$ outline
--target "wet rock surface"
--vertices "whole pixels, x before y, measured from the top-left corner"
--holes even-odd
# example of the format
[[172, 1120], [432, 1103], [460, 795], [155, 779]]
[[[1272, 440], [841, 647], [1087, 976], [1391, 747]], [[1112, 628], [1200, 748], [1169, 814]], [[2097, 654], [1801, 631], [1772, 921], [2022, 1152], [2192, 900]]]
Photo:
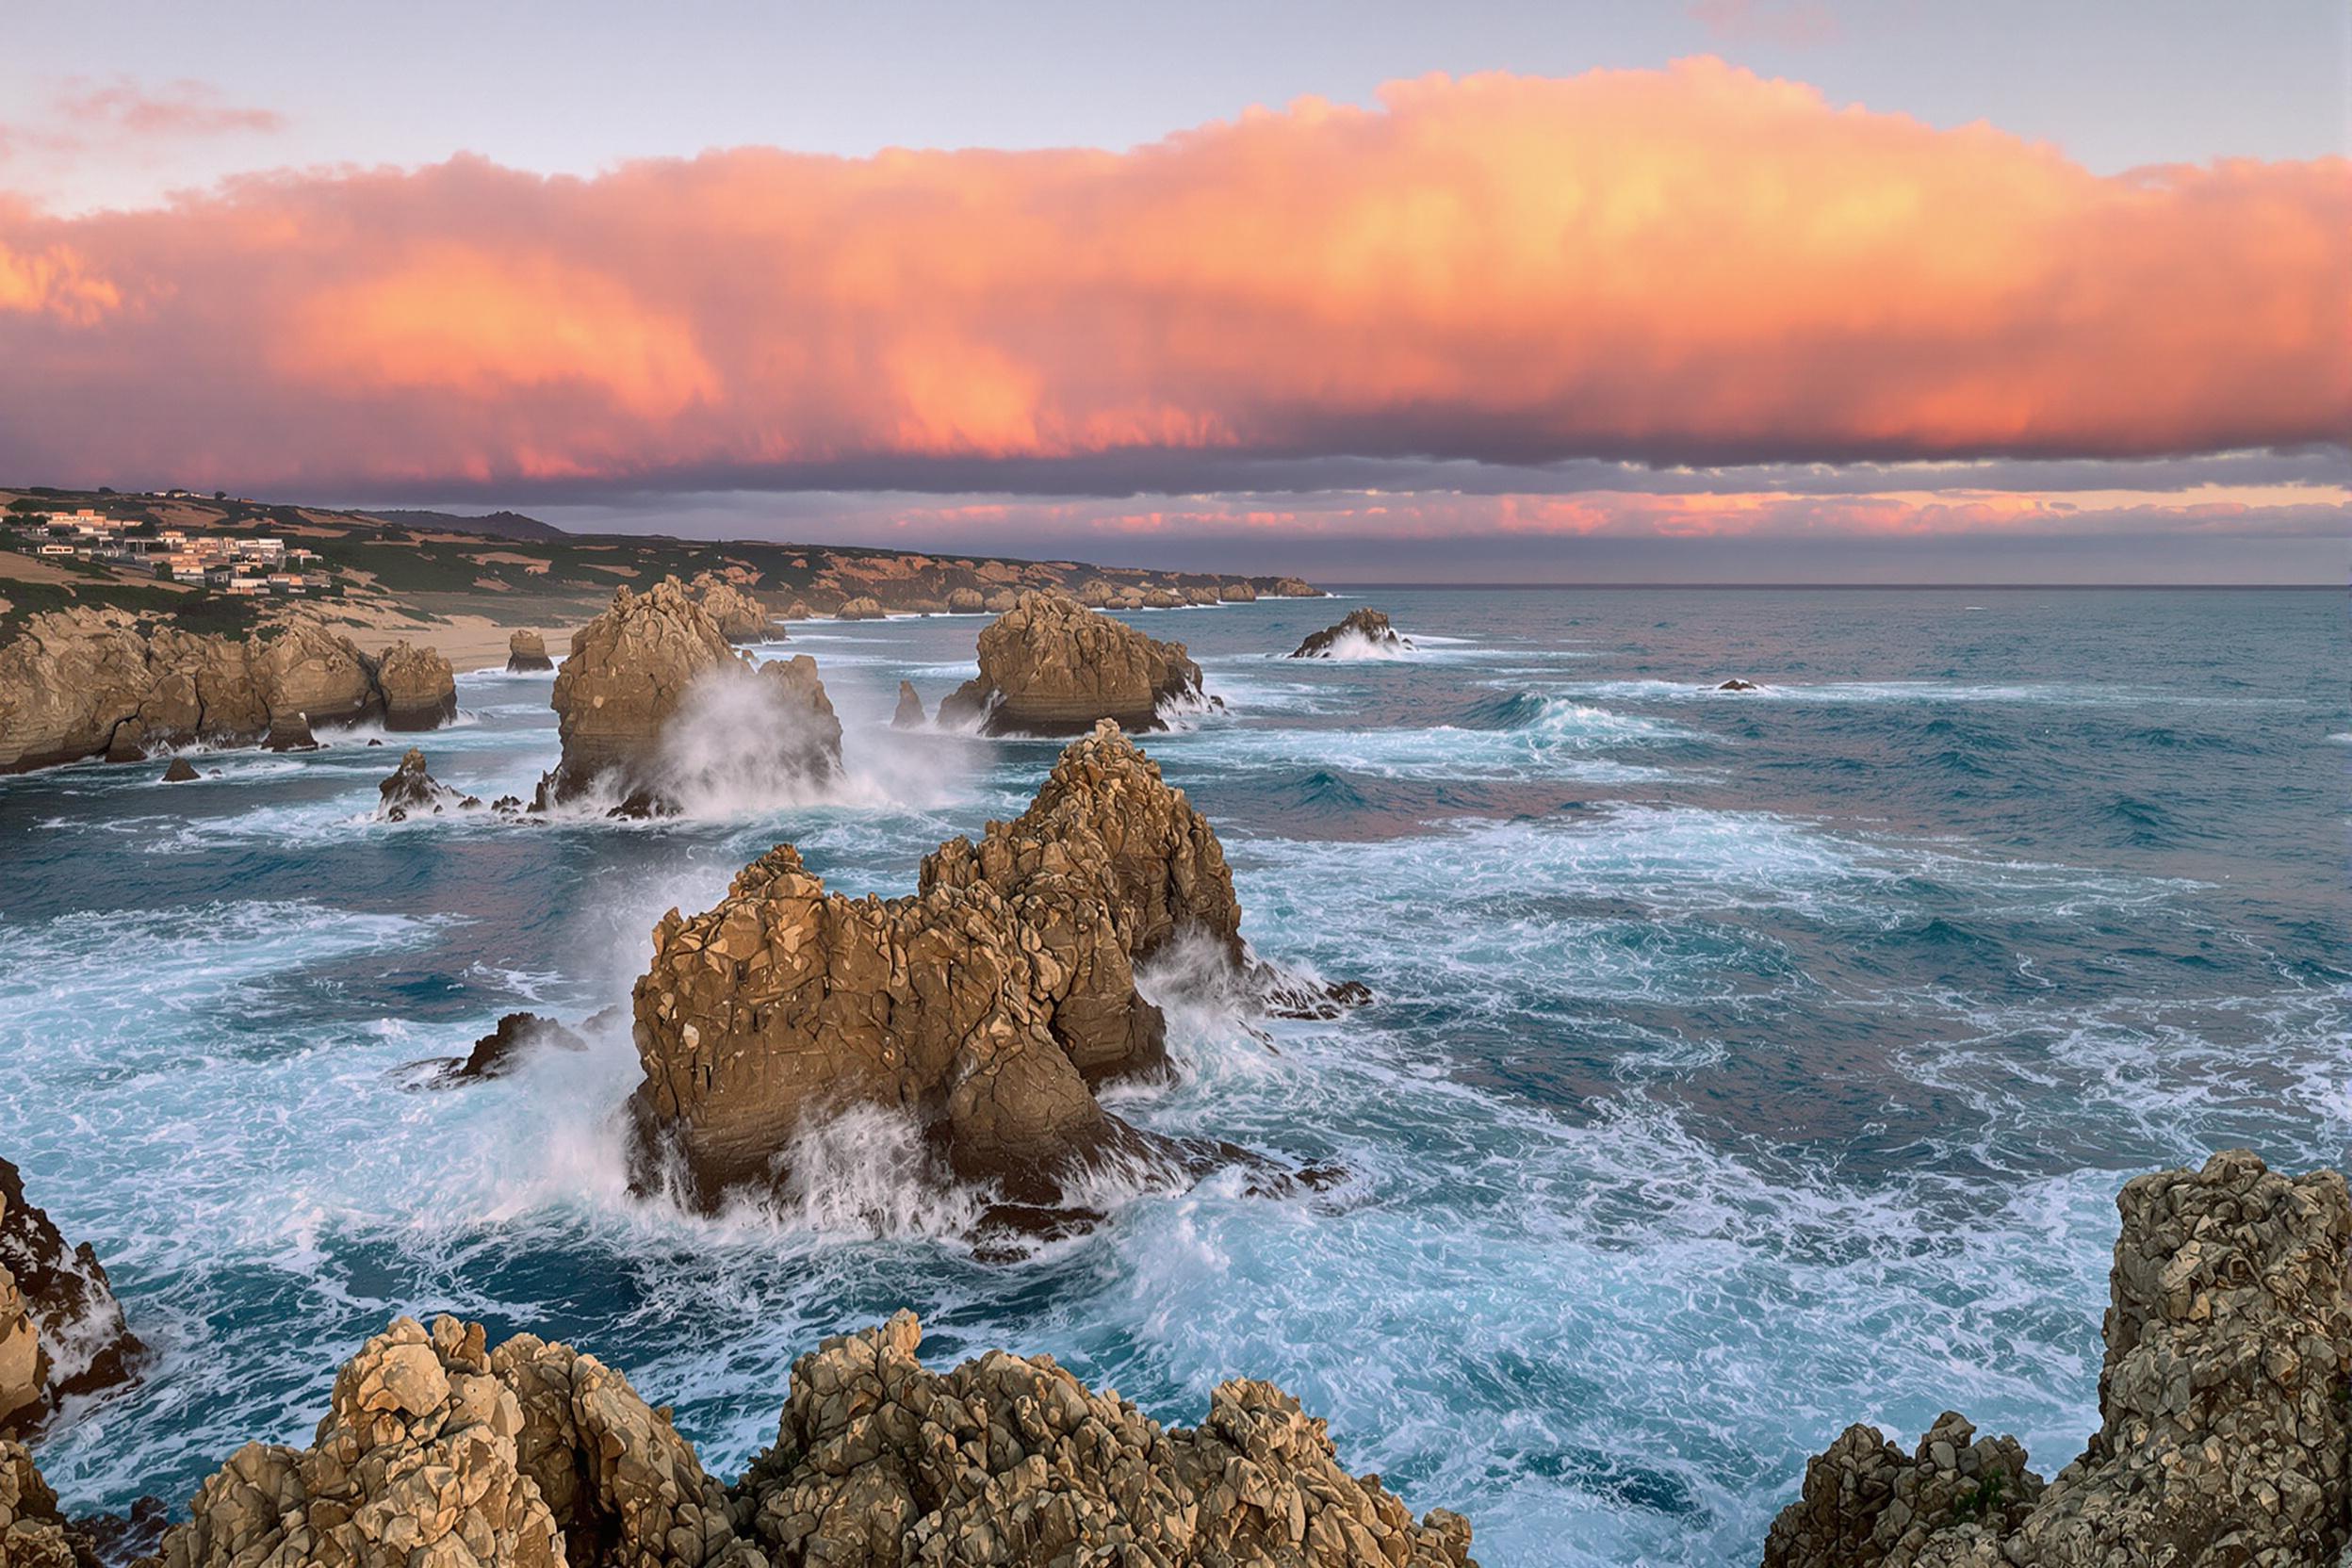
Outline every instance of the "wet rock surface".
[[1716, 687], [1717, 691], [1739, 693], [1752, 693], [1762, 689], [1759, 684], [1739, 678], [1731, 678], [1722, 682]]
[[891, 721], [893, 727], [903, 729], [922, 728], [929, 722], [920, 696], [910, 680], [901, 679], [896, 705]]
[[1352, 642], [1361, 642], [1377, 652], [1396, 653], [1412, 650], [1413, 643], [1396, 633], [1385, 612], [1366, 607], [1351, 612], [1337, 624], [1309, 635], [1289, 657], [1293, 659], [1331, 658]]
[[942, 725], [979, 724], [988, 733], [1063, 734], [1086, 731], [1104, 719], [1135, 731], [1165, 727], [1159, 710], [1163, 703], [1201, 700], [1202, 676], [1181, 643], [1163, 643], [1062, 593], [1031, 592], [980, 633], [977, 647], [979, 674], [939, 705]]
[[534, 630], [517, 630], [511, 635], [509, 642], [510, 650], [506, 668], [509, 673], [535, 673], [551, 671], [554, 667], [542, 635]]
[[168, 783], [193, 781], [201, 777], [198, 770], [185, 758], [174, 757], [168, 765], [162, 776], [162, 781]]
[[105, 1270], [89, 1243], [70, 1247], [48, 1216], [26, 1200], [21, 1174], [11, 1163], [0, 1158], [0, 1437], [20, 1436], [39, 1427], [65, 1397], [99, 1392], [131, 1380], [143, 1348], [128, 1328]]
[[1801, 1496], [1774, 1523], [1764, 1555], [1765, 1568], [1858, 1568], [1980, 1565], [1984, 1568], [2278, 1568], [2335, 1562], [2352, 1538], [2352, 1404], [2345, 1396], [2352, 1366], [2352, 1200], [2335, 1170], [2291, 1178], [2272, 1172], [2250, 1152], [2218, 1152], [2201, 1168], [2139, 1176], [2122, 1190], [2099, 1396], [2101, 1424], [2082, 1454], [2042, 1487], [2013, 1441], [1982, 1442], [1961, 1416], [1945, 1414], [1909, 1461], [1867, 1426], [1851, 1429], [1808, 1465]]
[[585, 1053], [588, 1044], [578, 1033], [557, 1021], [526, 1011], [502, 1015], [493, 1031], [478, 1039], [466, 1058], [450, 1060], [433, 1081], [442, 1086], [503, 1078], [519, 1070], [531, 1056], [546, 1051]]
[[393, 773], [379, 784], [380, 800], [375, 814], [379, 821], [404, 822], [414, 817], [439, 815], [451, 811], [481, 808], [482, 802], [477, 797], [465, 795], [431, 777], [425, 754], [416, 747], [406, 750]]

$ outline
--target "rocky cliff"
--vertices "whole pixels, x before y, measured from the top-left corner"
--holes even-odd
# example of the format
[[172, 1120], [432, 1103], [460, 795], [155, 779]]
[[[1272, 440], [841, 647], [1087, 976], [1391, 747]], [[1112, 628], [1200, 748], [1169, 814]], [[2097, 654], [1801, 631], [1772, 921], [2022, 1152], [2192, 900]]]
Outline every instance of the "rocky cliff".
[[2133, 1179], [2122, 1191], [2099, 1390], [2100, 1425], [2084, 1451], [2045, 1486], [2013, 1440], [1981, 1441], [1966, 1419], [1947, 1413], [1909, 1458], [1868, 1426], [1854, 1426], [1807, 1466], [1801, 1495], [1774, 1523], [1763, 1556], [1766, 1568], [2293, 1568], [2337, 1562], [2352, 1534], [2352, 1200], [2336, 1170], [2288, 1179], [2243, 1150], [2215, 1154], [2200, 1171], [2168, 1171]]
[[770, 612], [765, 605], [744, 586], [709, 571], [696, 574], [688, 589], [730, 644], [753, 644], [784, 638], [780, 629], [772, 628]]
[[135, 760], [151, 748], [192, 743], [252, 744], [278, 731], [393, 716], [414, 728], [436, 724], [454, 712], [454, 687], [447, 662], [429, 651], [397, 646], [382, 665], [311, 612], [302, 612], [243, 641], [160, 626], [117, 610], [77, 609], [34, 615], [0, 653], [0, 772], [13, 772], [100, 756]]
[[1337, 657], [1352, 645], [1361, 645], [1374, 652], [1396, 653], [1411, 650], [1413, 644], [1396, 631], [1385, 613], [1368, 607], [1352, 611], [1337, 624], [1309, 635], [1288, 658], [1298, 659]]
[[97, 1392], [130, 1380], [142, 1348], [127, 1327], [106, 1273], [89, 1244], [70, 1248], [47, 1215], [26, 1200], [19, 1170], [0, 1158], [0, 1438], [22, 1433], [39, 1425], [65, 1396]]
[[536, 803], [543, 808], [603, 790], [634, 810], [671, 810], [689, 776], [721, 770], [747, 759], [770, 771], [820, 779], [839, 773], [841, 729], [814, 664], [807, 656], [760, 666], [733, 651], [717, 623], [674, 577], [641, 594], [619, 588], [607, 611], [576, 632], [551, 694], [563, 750], [558, 766], [541, 781]]
[[1189, 929], [1238, 957], [1239, 906], [1211, 827], [1113, 725], [1069, 747], [1032, 806], [1016, 824], [991, 824], [980, 843], [952, 840], [923, 862], [917, 894], [886, 901], [830, 893], [787, 844], [745, 867], [716, 907], [689, 919], [673, 909], [655, 929], [653, 962], [634, 988], [635, 1033], [645, 1076], [631, 1103], [647, 1164], [665, 1162], [693, 1199], [709, 1205], [730, 1188], [789, 1180], [792, 1141], [816, 1119], [861, 1104], [904, 1116], [921, 1127], [955, 1179], [987, 1185], [1016, 1205], [1058, 1205], [1080, 1178], [1108, 1162], [1175, 1182], [1242, 1151], [1155, 1138], [1102, 1110], [1093, 1093], [1103, 1083], [1167, 1072], [1162, 1014], [1135, 989], [1134, 964]]
[[[903, 1311], [880, 1328], [826, 1340], [792, 1364], [776, 1442], [731, 1486], [711, 1476], [669, 1417], [596, 1357], [524, 1333], [492, 1348], [481, 1324], [398, 1319], [341, 1368], [309, 1446], [251, 1442], [199, 1487], [186, 1520], [163, 1531], [155, 1568], [911, 1568], [1132, 1563], [1190, 1568], [1474, 1568], [1469, 1523], [1441, 1509], [1417, 1519], [1376, 1477], [1347, 1474], [1324, 1424], [1270, 1383], [1237, 1380], [1217, 1387], [1199, 1428], [1165, 1428], [1116, 1394], [1095, 1392], [1047, 1358], [991, 1351], [942, 1374], [922, 1364], [918, 1320]], [[21, 1446], [0, 1443], [0, 1562], [18, 1568], [89, 1568], [89, 1546]]]
[[1166, 702], [1201, 699], [1202, 677], [1182, 644], [1158, 642], [1115, 617], [1096, 613], [1069, 594], [1031, 591], [978, 635], [979, 675], [939, 703], [941, 724], [980, 723], [988, 733], [1061, 734], [1086, 730], [1104, 718], [1135, 731], [1164, 727], [1159, 707]]

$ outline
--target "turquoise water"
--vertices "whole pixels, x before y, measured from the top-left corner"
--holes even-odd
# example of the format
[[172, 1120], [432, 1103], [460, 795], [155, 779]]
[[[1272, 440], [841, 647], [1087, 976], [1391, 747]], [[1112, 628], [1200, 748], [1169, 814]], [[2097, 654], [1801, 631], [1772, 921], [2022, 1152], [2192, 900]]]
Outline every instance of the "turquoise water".
[[[1277, 1025], [1271, 1050], [1229, 1018], [1180, 1004], [1171, 1016], [1182, 1086], [1120, 1098], [1133, 1119], [1346, 1167], [1338, 1191], [1276, 1202], [1219, 1182], [1184, 1195], [1120, 1195], [1111, 1224], [1021, 1264], [982, 1265], [951, 1238], [964, 1209], [906, 1181], [906, 1140], [864, 1125], [802, 1152], [808, 1177], [783, 1210], [694, 1219], [628, 1200], [612, 1115], [635, 1076], [626, 1038], [465, 1091], [420, 1092], [409, 1064], [455, 1053], [517, 1006], [578, 1017], [624, 998], [662, 909], [707, 906], [743, 860], [787, 838], [838, 888], [895, 892], [939, 839], [1021, 809], [1055, 748], [889, 730], [902, 675], [935, 701], [967, 673], [978, 617], [805, 628], [789, 648], [816, 655], [845, 722], [850, 784], [829, 802], [709, 798], [693, 820], [652, 825], [368, 821], [396, 747], [205, 758], [220, 777], [164, 788], [159, 764], [0, 778], [0, 1146], [68, 1233], [96, 1243], [157, 1363], [137, 1391], [89, 1409], [41, 1450], [50, 1478], [78, 1506], [185, 1496], [243, 1440], [305, 1438], [338, 1362], [393, 1314], [447, 1311], [574, 1340], [625, 1367], [727, 1473], [772, 1438], [791, 1357], [824, 1334], [915, 1307], [939, 1362], [994, 1344], [1050, 1352], [1170, 1420], [1194, 1421], [1223, 1377], [1272, 1377], [1329, 1417], [1347, 1463], [1474, 1519], [1487, 1563], [1749, 1563], [1810, 1453], [1856, 1417], [1912, 1437], [1947, 1406], [2022, 1437], [2050, 1472], [2093, 1427], [2114, 1192], [2125, 1175], [2242, 1142], [2292, 1168], [2344, 1163], [2352, 1123], [2352, 1001], [2344, 833], [2352, 731], [2341, 597], [2311, 593], [1674, 591], [1365, 593], [1422, 645], [1403, 659], [1302, 665], [1273, 658], [1354, 602], [1274, 602], [1137, 615], [1152, 634], [1186, 640], [1229, 705], [1146, 745], [1219, 826], [1261, 953], [1377, 989], [1380, 1003], [1331, 1023]], [[438, 777], [485, 797], [528, 790], [556, 754], [547, 678], [462, 678], [463, 724], [426, 741]]]

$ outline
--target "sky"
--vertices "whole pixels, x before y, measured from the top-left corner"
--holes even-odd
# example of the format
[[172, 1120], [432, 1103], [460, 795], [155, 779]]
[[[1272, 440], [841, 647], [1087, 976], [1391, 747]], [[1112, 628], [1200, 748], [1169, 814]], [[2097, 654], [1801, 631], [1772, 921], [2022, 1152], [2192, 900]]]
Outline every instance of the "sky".
[[2345, 581], [2352, 531], [2352, 7], [1731, 0], [1674, 4], [814, 6], [60, 5], [17, 0], [0, 84], [0, 482], [196, 487], [331, 504], [511, 506], [571, 528], [883, 544], [1393, 581]]

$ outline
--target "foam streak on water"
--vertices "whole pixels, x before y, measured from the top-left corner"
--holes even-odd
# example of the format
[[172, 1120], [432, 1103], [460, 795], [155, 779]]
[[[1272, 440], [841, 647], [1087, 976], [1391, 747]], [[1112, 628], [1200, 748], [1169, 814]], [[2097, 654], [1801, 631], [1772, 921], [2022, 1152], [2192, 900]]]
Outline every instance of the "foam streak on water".
[[1141, 977], [1168, 1009], [1180, 1085], [1114, 1093], [1121, 1116], [1346, 1169], [1331, 1191], [1268, 1200], [1233, 1173], [1173, 1194], [1139, 1171], [1101, 1173], [1107, 1226], [1010, 1265], [977, 1263], [956, 1240], [981, 1196], [936, 1191], [912, 1128], [871, 1115], [804, 1132], [780, 1199], [696, 1218], [629, 1197], [616, 1119], [637, 1071], [624, 1021], [497, 1084], [425, 1093], [416, 1063], [454, 1054], [516, 1006], [579, 1017], [624, 1000], [664, 908], [707, 906], [741, 863], [782, 839], [845, 891], [901, 893], [937, 840], [1019, 811], [1058, 748], [888, 727], [901, 676], [935, 704], [969, 669], [972, 618], [807, 629], [843, 723], [847, 782], [819, 790], [714, 789], [685, 820], [372, 823], [375, 785], [412, 739], [463, 792], [524, 794], [555, 757], [544, 677], [465, 677], [466, 727], [420, 738], [341, 734], [310, 755], [205, 754], [203, 784], [161, 787], [152, 768], [79, 767], [0, 782], [0, 1145], [67, 1233], [96, 1244], [158, 1363], [138, 1391], [85, 1408], [41, 1457], [74, 1505], [185, 1494], [243, 1440], [304, 1436], [337, 1363], [393, 1313], [449, 1310], [579, 1341], [620, 1364], [727, 1471], [770, 1440], [791, 1358], [823, 1335], [914, 1306], [939, 1362], [997, 1344], [1050, 1352], [1172, 1420], [1196, 1420], [1221, 1378], [1274, 1377], [1329, 1417], [1347, 1463], [1474, 1519], [1489, 1564], [1747, 1564], [1810, 1454], [1858, 1417], [1910, 1439], [1947, 1405], [2022, 1438], [2053, 1471], [2092, 1426], [2115, 1189], [2126, 1175], [2241, 1142], [2291, 1168], [2342, 1162], [2352, 1121], [2352, 977], [2344, 964], [2345, 702], [2308, 673], [2342, 665], [2340, 611], [2321, 595], [2001, 593], [1362, 593], [1417, 640], [1407, 659], [1281, 660], [1335, 607], [1266, 601], [1147, 623], [1185, 637], [1225, 701], [1147, 744], [1221, 828], [1259, 951], [1299, 971], [1368, 982], [1380, 1002], [1341, 1021], [1261, 1026], [1231, 1015], [1179, 953]]

